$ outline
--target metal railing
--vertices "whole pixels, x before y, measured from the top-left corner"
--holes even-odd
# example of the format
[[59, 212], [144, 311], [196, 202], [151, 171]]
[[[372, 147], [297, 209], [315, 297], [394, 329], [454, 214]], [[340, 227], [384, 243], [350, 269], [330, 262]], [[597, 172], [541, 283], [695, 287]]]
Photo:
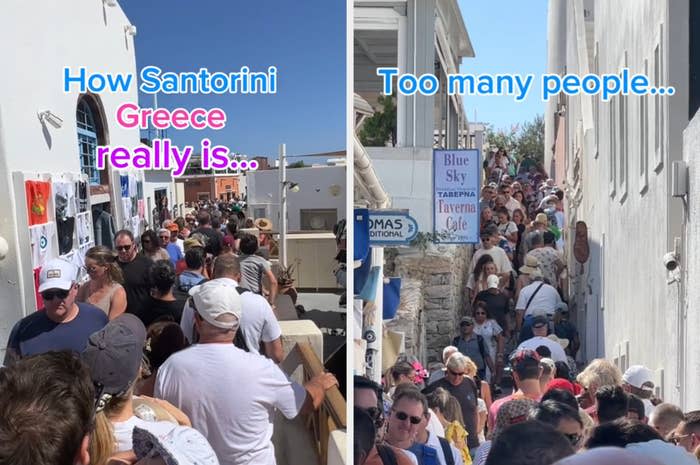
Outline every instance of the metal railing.
[[[329, 438], [331, 433], [338, 429], [345, 429], [347, 425], [346, 420], [346, 402], [339, 389], [334, 386], [326, 392], [325, 398], [320, 408], [309, 416], [307, 427], [312, 432], [315, 445], [322, 464], [327, 464]], [[309, 343], [303, 342], [298, 342], [282, 363], [283, 370], [287, 373], [292, 373], [299, 367], [303, 367], [303, 378], [304, 382], [325, 371], [323, 365]]]

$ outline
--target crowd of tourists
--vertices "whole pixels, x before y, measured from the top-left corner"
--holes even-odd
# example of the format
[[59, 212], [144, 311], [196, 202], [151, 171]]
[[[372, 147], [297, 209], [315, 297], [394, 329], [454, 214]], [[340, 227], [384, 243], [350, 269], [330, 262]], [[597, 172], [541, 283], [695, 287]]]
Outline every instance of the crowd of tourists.
[[655, 389], [652, 370], [640, 365], [631, 366], [623, 373], [607, 359], [594, 359], [575, 377], [565, 362], [555, 362], [532, 349], [518, 349], [510, 355], [507, 362], [515, 385], [513, 393], [500, 397], [494, 395], [486, 382], [479, 377], [476, 364], [456, 347], [448, 346], [444, 351], [445, 368], [427, 372], [416, 358], [405, 354], [399, 356], [383, 386], [359, 375], [354, 378], [354, 456], [356, 465], [409, 464], [418, 465], [516, 465], [623, 464], [686, 465], [697, 464], [700, 459], [700, 411], [683, 412], [677, 405], [663, 402], [654, 396]]
[[379, 384], [360, 376], [355, 376], [355, 464], [479, 465], [624, 464], [695, 464], [700, 453], [700, 411], [685, 412], [654, 397], [654, 379], [651, 370], [636, 364], [623, 373], [609, 361], [598, 358], [587, 364], [577, 361], [579, 335], [565, 299], [567, 275], [562, 230], [565, 224], [562, 203], [564, 194], [533, 160], [526, 157], [517, 168], [503, 149], [491, 152], [484, 162], [484, 186], [480, 197], [481, 239], [473, 254], [465, 294], [468, 305], [457, 318], [459, 322], [450, 345], [443, 348], [441, 360], [430, 362], [428, 371], [414, 355], [401, 354]]
[[18, 321], [11, 330], [0, 381], [0, 464], [31, 465], [213, 464], [232, 465], [276, 463], [272, 441], [274, 411], [290, 419], [319, 409], [327, 390], [338, 384], [333, 374], [322, 373], [301, 385], [289, 378], [278, 365], [284, 356], [280, 328], [275, 312], [277, 282], [267, 257], [276, 254], [271, 222], [264, 218], [253, 220], [229, 205], [201, 204], [185, 216], [172, 219], [163, 211], [161, 224], [136, 238], [129, 229], [116, 232], [113, 250], [104, 246], [93, 247], [86, 253], [84, 271], [60, 258], [49, 260], [41, 269], [38, 286], [42, 307]]

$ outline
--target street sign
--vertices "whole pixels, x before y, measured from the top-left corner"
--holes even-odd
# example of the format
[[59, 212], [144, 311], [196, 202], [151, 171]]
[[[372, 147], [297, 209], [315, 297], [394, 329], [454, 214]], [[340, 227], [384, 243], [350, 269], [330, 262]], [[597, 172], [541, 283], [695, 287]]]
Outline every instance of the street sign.
[[452, 243], [456, 244], [475, 243], [479, 242], [480, 215], [479, 206], [481, 167], [480, 152], [477, 148], [467, 150], [434, 150], [433, 193], [434, 232], [438, 235], [442, 236], [441, 243]]
[[418, 233], [418, 226], [416, 220], [410, 216], [407, 211], [393, 210], [370, 210], [369, 215], [369, 224], [370, 246], [408, 246]]

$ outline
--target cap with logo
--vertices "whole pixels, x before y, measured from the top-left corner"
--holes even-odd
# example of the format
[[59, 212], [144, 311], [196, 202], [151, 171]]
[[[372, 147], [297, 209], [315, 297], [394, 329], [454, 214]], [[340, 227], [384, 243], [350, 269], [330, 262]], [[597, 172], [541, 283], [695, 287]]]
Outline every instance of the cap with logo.
[[460, 326], [472, 325], [474, 324], [474, 320], [473, 317], [469, 316], [464, 316], [460, 321]]
[[490, 289], [495, 289], [499, 288], [500, 278], [496, 275], [492, 274], [487, 277], [487, 288]]
[[78, 275], [78, 270], [76, 266], [65, 260], [58, 258], [48, 261], [42, 268], [40, 273], [38, 293], [51, 289], [70, 290]]

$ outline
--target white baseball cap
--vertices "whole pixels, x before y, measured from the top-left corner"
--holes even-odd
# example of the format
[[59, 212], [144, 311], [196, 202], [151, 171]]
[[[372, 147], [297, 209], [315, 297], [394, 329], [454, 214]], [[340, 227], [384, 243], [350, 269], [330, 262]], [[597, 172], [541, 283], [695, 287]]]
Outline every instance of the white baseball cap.
[[185, 426], [176, 426], [166, 434], [156, 434], [138, 427], [134, 427], [132, 435], [133, 450], [138, 460], [151, 456], [160, 456], [167, 465], [220, 465], [217, 457], [211, 446], [205, 437], [195, 429]]
[[192, 297], [195, 309], [201, 316], [206, 321], [213, 326], [224, 329], [236, 329], [239, 325], [241, 314], [241, 303], [240, 296], [235, 287], [226, 284], [218, 280], [213, 280], [204, 283], [191, 289], [189, 293]]
[[39, 294], [49, 289], [54, 289], [69, 290], [77, 279], [78, 271], [77, 267], [64, 259], [57, 258], [49, 261], [42, 267], [40, 274], [40, 284], [38, 290]]
[[487, 288], [490, 289], [498, 288], [500, 280], [498, 276], [492, 274], [487, 277]]
[[654, 387], [653, 374], [651, 370], [641, 365], [633, 365], [626, 370], [622, 377], [623, 381], [631, 386], [644, 390], [653, 391]]

